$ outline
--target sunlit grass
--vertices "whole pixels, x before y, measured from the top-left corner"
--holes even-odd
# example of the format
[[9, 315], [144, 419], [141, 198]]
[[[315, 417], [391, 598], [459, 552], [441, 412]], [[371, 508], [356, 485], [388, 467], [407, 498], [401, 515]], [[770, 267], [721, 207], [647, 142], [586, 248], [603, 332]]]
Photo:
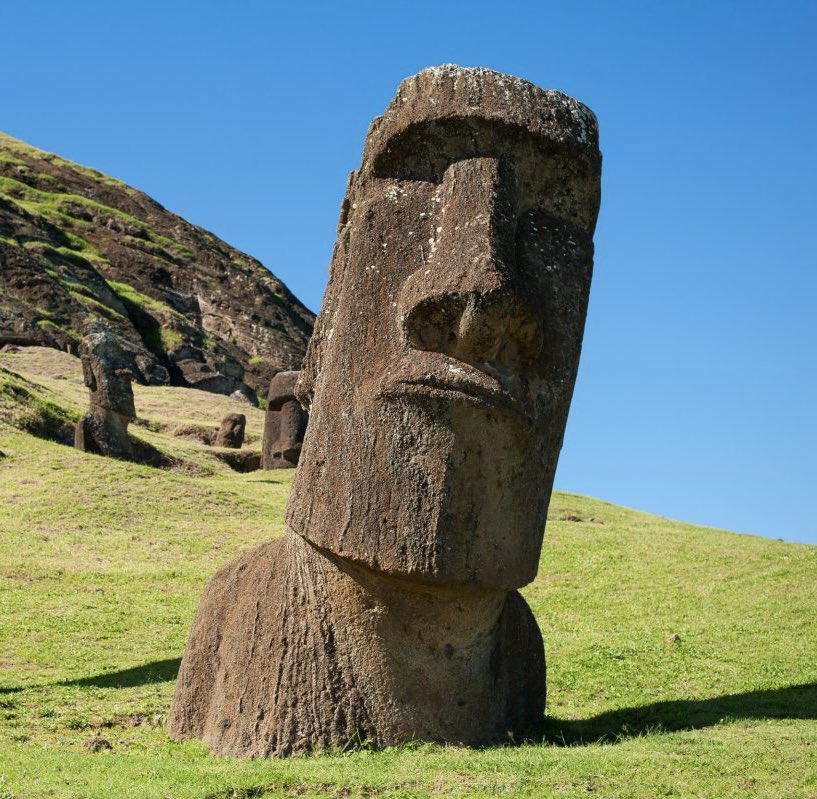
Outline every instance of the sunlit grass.
[[[236, 761], [211, 757], [201, 743], [172, 744], [162, 731], [175, 673], [196, 604], [210, 575], [234, 555], [283, 532], [283, 511], [293, 473], [284, 471], [237, 474], [215, 459], [202, 444], [174, 438], [169, 431], [186, 423], [215, 424], [236, 402], [194, 390], [135, 386], [137, 411], [147, 425], [135, 431], [155, 445], [208, 471], [164, 471], [87, 455], [0, 424], [0, 643], [0, 799], [55, 797], [143, 798], [266, 797], [644, 797], [817, 797], [817, 548], [693, 527], [569, 494], [554, 495], [539, 575], [524, 592], [542, 628], [548, 655], [548, 724], [528, 743], [475, 750], [419, 744], [381, 752], [345, 752], [281, 761]], [[76, 359], [49, 350], [33, 349], [0, 359], [67, 412], [79, 412], [87, 401]], [[256, 447], [264, 414], [243, 408]], [[94, 736], [109, 740], [112, 750], [93, 754], [82, 744]]]

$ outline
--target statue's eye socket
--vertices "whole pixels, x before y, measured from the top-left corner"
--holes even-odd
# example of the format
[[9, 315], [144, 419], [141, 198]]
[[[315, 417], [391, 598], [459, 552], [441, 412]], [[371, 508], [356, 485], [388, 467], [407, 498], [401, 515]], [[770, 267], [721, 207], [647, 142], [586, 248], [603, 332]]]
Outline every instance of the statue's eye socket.
[[419, 180], [440, 183], [448, 166], [455, 161], [505, 152], [509, 143], [507, 139], [496, 140], [496, 124], [474, 119], [439, 119], [410, 126], [392, 139], [375, 158], [372, 171], [377, 177], [407, 180]]
[[473, 158], [491, 158], [506, 159], [514, 164], [521, 182], [518, 196], [521, 209], [542, 209], [554, 216], [593, 231], [598, 204], [598, 177], [572, 154], [558, 149], [557, 145], [532, 136], [528, 131], [509, 125], [470, 119], [437, 120], [411, 126], [391, 139], [373, 158], [372, 173], [377, 178], [402, 181], [423, 181], [435, 184], [441, 183], [448, 168], [458, 161]]
[[373, 172], [377, 177], [440, 182], [448, 166], [458, 160], [479, 157], [508, 158], [515, 162], [548, 157], [554, 152], [554, 145], [537, 138], [526, 128], [497, 120], [488, 120], [475, 117], [443, 118], [413, 124], [391, 138], [374, 157]]
[[396, 146], [387, 150], [377, 160], [373, 171], [376, 177], [388, 179], [407, 180], [417, 180], [434, 183], [440, 183], [450, 162], [446, 155], [429, 147], [426, 142], [421, 146], [413, 147]]

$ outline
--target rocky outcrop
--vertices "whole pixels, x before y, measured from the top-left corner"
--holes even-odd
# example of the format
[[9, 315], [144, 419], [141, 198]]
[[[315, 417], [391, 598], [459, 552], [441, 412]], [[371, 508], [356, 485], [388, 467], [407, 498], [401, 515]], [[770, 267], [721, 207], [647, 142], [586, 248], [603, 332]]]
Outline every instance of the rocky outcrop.
[[168, 211], [145, 194], [95, 171], [79, 166], [0, 134], [0, 344], [51, 346], [77, 354], [81, 336], [104, 327], [122, 338], [133, 353], [131, 365], [135, 381], [152, 384], [172, 383], [224, 394], [239, 394], [254, 401], [276, 372], [300, 367], [315, 317], [259, 262]]
[[202, 738], [215, 754], [266, 756], [364, 742], [381, 747], [412, 739], [480, 745], [522, 733], [543, 719], [546, 670], [542, 637], [519, 589], [536, 575], [551, 490], [578, 364], [593, 263], [593, 233], [599, 205], [600, 158], [595, 116], [571, 98], [489, 70], [445, 67], [426, 70], [402, 83], [390, 107], [370, 126], [361, 167], [349, 179], [327, 291], [295, 393], [311, 416], [287, 508], [287, 535], [235, 559], [216, 574], [204, 593], [185, 651], [167, 724], [173, 739]]

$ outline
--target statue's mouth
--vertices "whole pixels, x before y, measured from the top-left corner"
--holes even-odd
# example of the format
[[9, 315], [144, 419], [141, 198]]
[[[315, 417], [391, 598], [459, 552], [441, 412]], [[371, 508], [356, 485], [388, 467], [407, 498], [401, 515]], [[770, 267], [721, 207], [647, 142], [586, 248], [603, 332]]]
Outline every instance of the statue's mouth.
[[494, 409], [514, 418], [518, 422], [529, 428], [535, 418], [534, 408], [529, 398], [519, 391], [495, 374], [475, 366], [439, 353], [421, 352], [414, 351], [382, 380], [380, 392], [383, 397], [408, 396], [427, 397], [470, 404], [485, 409]]

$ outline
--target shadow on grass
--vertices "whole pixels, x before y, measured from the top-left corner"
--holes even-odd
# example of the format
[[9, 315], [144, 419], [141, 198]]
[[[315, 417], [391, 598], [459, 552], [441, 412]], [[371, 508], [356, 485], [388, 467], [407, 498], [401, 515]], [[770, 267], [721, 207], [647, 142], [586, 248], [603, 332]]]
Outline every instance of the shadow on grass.
[[[738, 719], [817, 719], [817, 683], [806, 683], [777, 689], [761, 690], [726, 695], [700, 700], [691, 699], [658, 702], [606, 712], [586, 719], [569, 720], [547, 717], [540, 728], [519, 739], [519, 743], [539, 742], [559, 746], [575, 746], [596, 743], [613, 743], [640, 736], [706, 728]], [[123, 670], [54, 683], [49, 686], [82, 686], [105, 688], [125, 688], [175, 680], [181, 660], [174, 657]], [[0, 687], [0, 696], [49, 685]]]
[[817, 719], [817, 683], [808, 683], [777, 689], [763, 690], [727, 695], [701, 700], [678, 700], [661, 702], [609, 711], [587, 719], [565, 720], [548, 717], [533, 740], [564, 746], [603, 742], [610, 743], [645, 735], [704, 728], [739, 719]]
[[126, 688], [174, 680], [177, 676], [181, 660], [180, 658], [175, 658], [157, 661], [136, 667], [73, 680], [60, 682], [60, 685], [88, 686], [104, 688]]
[[105, 673], [88, 677], [61, 681], [45, 685], [39, 685], [0, 687], [0, 694], [9, 694], [31, 689], [52, 686], [79, 686], [109, 688], [125, 688], [170, 681], [176, 678], [181, 661], [180, 657], [152, 662], [144, 665], [118, 671]]

